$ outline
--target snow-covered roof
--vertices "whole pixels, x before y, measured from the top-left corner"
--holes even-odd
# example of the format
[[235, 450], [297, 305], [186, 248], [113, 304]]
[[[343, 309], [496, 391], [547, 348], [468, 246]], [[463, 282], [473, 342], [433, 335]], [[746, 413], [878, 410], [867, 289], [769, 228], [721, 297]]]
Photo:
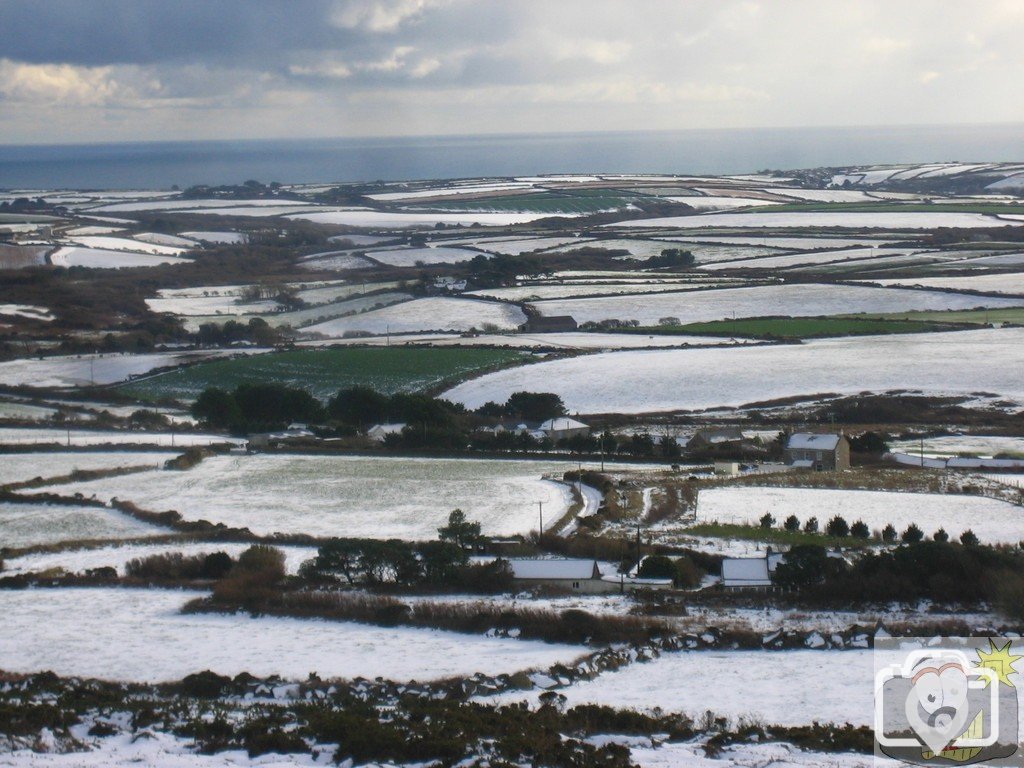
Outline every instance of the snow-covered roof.
[[601, 577], [595, 560], [573, 559], [510, 559], [509, 562], [515, 579], [558, 580], [583, 580]]
[[796, 433], [790, 436], [787, 447], [792, 449], [813, 450], [834, 450], [837, 446], [839, 442], [840, 436], [835, 434]]
[[813, 468], [814, 464], [813, 460], [807, 459], [803, 459], [794, 461], [791, 466], [798, 468]]
[[725, 586], [768, 586], [772, 584], [769, 574], [769, 562], [767, 558], [727, 558], [722, 561], [722, 578]]
[[379, 424], [375, 425], [368, 430], [368, 433], [383, 434], [397, 433], [402, 431], [406, 425], [405, 423], [388, 423], [384, 424]]
[[569, 417], [560, 417], [547, 420], [540, 425], [539, 429], [546, 432], [551, 431], [562, 431], [588, 428], [588, 425]]

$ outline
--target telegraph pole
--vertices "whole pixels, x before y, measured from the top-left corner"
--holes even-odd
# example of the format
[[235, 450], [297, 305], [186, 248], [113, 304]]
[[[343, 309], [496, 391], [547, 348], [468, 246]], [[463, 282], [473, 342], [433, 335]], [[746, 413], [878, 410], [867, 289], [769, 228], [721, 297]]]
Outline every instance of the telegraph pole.
[[543, 535], [543, 529], [544, 531], [543, 522], [543, 501], [538, 501], [539, 515], [539, 537]]

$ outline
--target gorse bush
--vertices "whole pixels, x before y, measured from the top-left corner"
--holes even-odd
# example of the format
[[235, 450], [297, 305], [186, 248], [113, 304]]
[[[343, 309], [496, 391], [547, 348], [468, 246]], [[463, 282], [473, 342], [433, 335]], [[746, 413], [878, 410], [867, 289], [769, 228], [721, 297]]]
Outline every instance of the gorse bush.
[[186, 555], [180, 552], [169, 552], [130, 560], [125, 567], [125, 574], [132, 578], [169, 581], [182, 580], [215, 579], [223, 578], [235, 564], [230, 555], [224, 552], [217, 552], [208, 554]]

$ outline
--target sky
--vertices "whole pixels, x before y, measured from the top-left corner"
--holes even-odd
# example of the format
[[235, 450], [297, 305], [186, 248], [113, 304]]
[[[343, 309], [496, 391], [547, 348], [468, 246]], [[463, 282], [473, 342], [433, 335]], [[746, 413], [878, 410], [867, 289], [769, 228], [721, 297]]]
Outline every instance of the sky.
[[712, 128], [1003, 123], [1024, 121], [1024, 0], [447, 0], [0, 0], [0, 144], [604, 131]]

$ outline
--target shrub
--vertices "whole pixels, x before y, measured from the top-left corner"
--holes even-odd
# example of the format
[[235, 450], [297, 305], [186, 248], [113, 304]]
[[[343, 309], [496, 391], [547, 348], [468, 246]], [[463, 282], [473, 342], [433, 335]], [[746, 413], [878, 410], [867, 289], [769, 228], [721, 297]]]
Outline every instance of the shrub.
[[126, 575], [135, 578], [175, 581], [180, 580], [207, 579], [219, 579], [226, 575], [234, 565], [232, 558], [224, 552], [187, 556], [180, 552], [169, 552], [156, 554], [141, 558], [132, 559], [125, 566]]
[[238, 571], [246, 573], [254, 573], [275, 581], [282, 581], [286, 575], [285, 564], [285, 556], [279, 549], [266, 545], [252, 545], [239, 556], [237, 567]]
[[845, 537], [849, 535], [850, 531], [849, 525], [842, 517], [837, 515], [830, 519], [826, 526], [826, 533], [831, 536], [836, 537]]
[[760, 527], [764, 529], [769, 529], [773, 527], [776, 521], [774, 517], [769, 513], [765, 513], [760, 519]]
[[804, 531], [808, 533], [814, 533], [818, 532], [818, 521], [816, 517], [810, 517], [804, 524]]
[[675, 562], [675, 572], [673, 576], [673, 583], [677, 588], [691, 589], [700, 585], [704, 576], [704, 572], [688, 557], [684, 556], [679, 558]]
[[962, 533], [960, 537], [960, 542], [966, 546], [976, 546], [980, 543], [978, 538], [971, 529], [968, 529]]
[[795, 532], [800, 529], [800, 522], [796, 515], [790, 514], [784, 522], [784, 528], [786, 531]]
[[891, 543], [896, 541], [897, 537], [897, 532], [895, 528], [892, 524], [887, 524], [883, 529], [881, 534], [883, 542]]
[[861, 520], [857, 520], [850, 528], [850, 532], [853, 537], [866, 540], [870, 537], [871, 533], [867, 524]]
[[638, 571], [638, 577], [643, 578], [660, 579], [675, 578], [676, 574], [676, 564], [669, 558], [663, 555], [650, 555], [643, 560]]
[[943, 528], [939, 528], [933, 536], [933, 541], [944, 543], [949, 541], [949, 535]]
[[901, 538], [904, 543], [917, 543], [922, 541], [924, 537], [923, 531], [915, 524], [912, 522], [902, 534]]
[[787, 588], [799, 589], [821, 582], [825, 577], [828, 561], [828, 557], [825, 548], [817, 545], [800, 545], [792, 548], [786, 555], [784, 560], [777, 566], [773, 580], [780, 586]]

